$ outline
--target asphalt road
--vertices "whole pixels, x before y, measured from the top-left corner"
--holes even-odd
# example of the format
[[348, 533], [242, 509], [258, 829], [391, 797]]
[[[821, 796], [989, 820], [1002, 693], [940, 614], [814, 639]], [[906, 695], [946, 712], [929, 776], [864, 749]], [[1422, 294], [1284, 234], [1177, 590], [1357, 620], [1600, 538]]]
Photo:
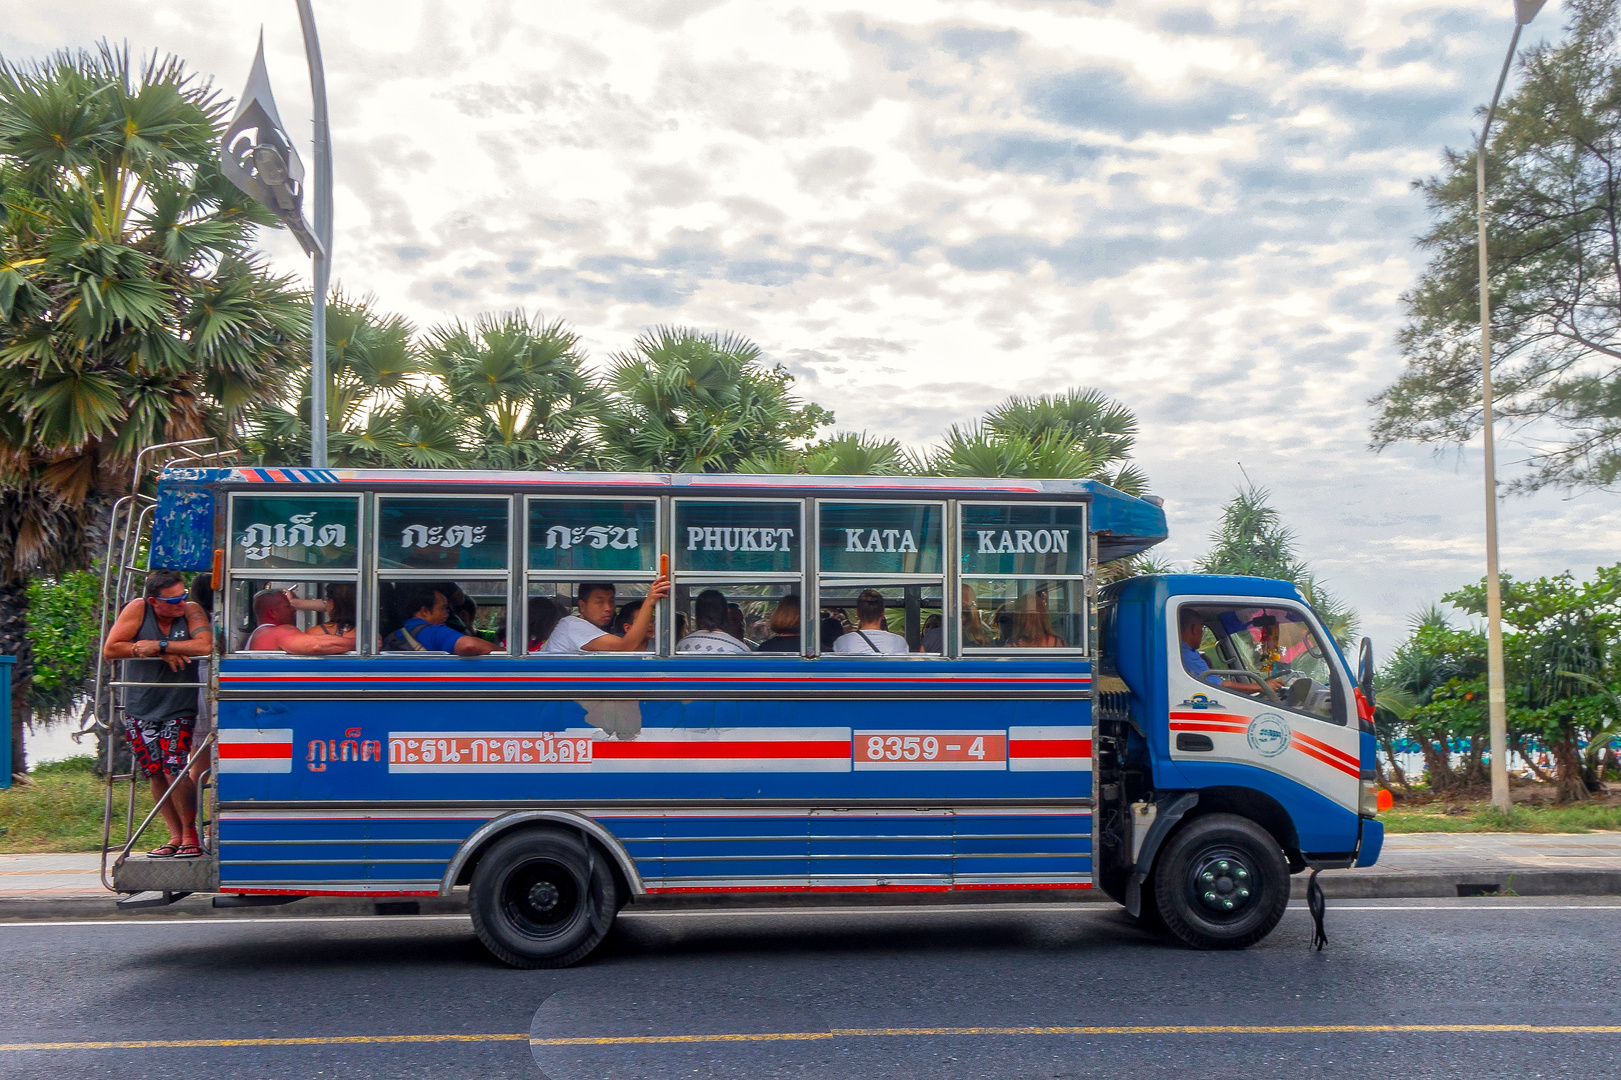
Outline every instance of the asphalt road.
[[[1293, 910], [1267, 943], [1240, 954], [1191, 953], [1137, 933], [1113, 905], [966, 909], [668, 914], [624, 918], [602, 952], [566, 971], [522, 972], [501, 968], [483, 953], [464, 918], [289, 919], [0, 924], [0, 1077], [545, 1077], [554, 1080], [618, 1077], [854, 1078], [1153, 1077], [1612, 1077], [1621, 1072], [1621, 904], [1611, 901], [1492, 900], [1337, 903], [1330, 908], [1328, 950], [1308, 950], [1309, 917]], [[187, 1047], [104, 1045], [153, 1040], [202, 1040]], [[1511, 1025], [1508, 1031], [1435, 1030], [1433, 1026]], [[1591, 1026], [1605, 1031], [1553, 1032], [1552, 1025]], [[1378, 1025], [1418, 1025], [1425, 1030], [1369, 1030]], [[1211, 1032], [1229, 1026], [1283, 1030]], [[1357, 1031], [1302, 1030], [1343, 1024]]]

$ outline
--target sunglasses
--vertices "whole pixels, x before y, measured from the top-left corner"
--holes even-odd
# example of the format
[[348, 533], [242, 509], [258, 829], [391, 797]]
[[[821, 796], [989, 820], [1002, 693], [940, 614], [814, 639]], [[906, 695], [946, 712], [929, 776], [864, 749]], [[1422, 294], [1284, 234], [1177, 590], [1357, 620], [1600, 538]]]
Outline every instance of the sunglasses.
[[178, 596], [172, 597], [153, 597], [152, 600], [157, 603], [174, 604], [181, 604], [185, 602], [189, 595], [189, 589]]

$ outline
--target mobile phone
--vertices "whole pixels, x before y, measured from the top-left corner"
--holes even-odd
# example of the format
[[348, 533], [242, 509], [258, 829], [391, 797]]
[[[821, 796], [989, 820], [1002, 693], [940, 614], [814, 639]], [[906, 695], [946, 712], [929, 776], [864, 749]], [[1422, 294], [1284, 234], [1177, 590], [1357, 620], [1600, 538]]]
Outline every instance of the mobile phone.
[[659, 559], [659, 572], [662, 577], [668, 578], [669, 574], [669, 553], [661, 553]]

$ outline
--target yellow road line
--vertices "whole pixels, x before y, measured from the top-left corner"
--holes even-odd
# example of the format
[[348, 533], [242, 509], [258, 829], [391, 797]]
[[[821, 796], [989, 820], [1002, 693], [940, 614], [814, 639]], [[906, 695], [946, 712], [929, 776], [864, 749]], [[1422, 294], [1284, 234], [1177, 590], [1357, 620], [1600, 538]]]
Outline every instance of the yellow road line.
[[1621, 1035], [1621, 1025], [1440, 1024], [1320, 1025], [1192, 1025], [957, 1027], [836, 1028], [824, 1031], [531, 1038], [527, 1033], [379, 1035], [221, 1039], [54, 1042], [0, 1044], [0, 1051], [49, 1051], [127, 1049], [271, 1047], [432, 1043], [527, 1042], [536, 1047], [811, 1041], [872, 1037], [976, 1036], [1243, 1035], [1420, 1033]]
[[823, 1032], [751, 1033], [644, 1036], [564, 1037], [531, 1039], [532, 1046], [632, 1045], [772, 1041], [803, 1041], [866, 1037], [1084, 1035], [1325, 1034], [1416, 1033], [1607, 1034], [1621, 1034], [1621, 1026], [1542, 1025], [1416, 1024], [1412, 1025], [1208, 1025], [984, 1027], [872, 1028], [833, 1029]]
[[529, 1034], [489, 1033], [485, 1034], [456, 1034], [336, 1036], [269, 1038], [171, 1040], [137, 1040], [0, 1044], [0, 1051], [41, 1051], [76, 1050], [177, 1048], [258, 1047], [363, 1044], [436, 1043], [467, 1043], [529, 1040]]

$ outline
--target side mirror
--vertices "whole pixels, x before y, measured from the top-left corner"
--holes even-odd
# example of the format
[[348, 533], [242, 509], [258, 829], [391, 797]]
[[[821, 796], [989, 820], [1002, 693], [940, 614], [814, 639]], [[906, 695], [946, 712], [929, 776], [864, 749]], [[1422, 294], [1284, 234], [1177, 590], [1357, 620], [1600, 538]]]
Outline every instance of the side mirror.
[[1375, 706], [1375, 695], [1374, 684], [1375, 668], [1371, 638], [1364, 637], [1361, 642], [1359, 652], [1358, 677], [1358, 685], [1370, 709]]

